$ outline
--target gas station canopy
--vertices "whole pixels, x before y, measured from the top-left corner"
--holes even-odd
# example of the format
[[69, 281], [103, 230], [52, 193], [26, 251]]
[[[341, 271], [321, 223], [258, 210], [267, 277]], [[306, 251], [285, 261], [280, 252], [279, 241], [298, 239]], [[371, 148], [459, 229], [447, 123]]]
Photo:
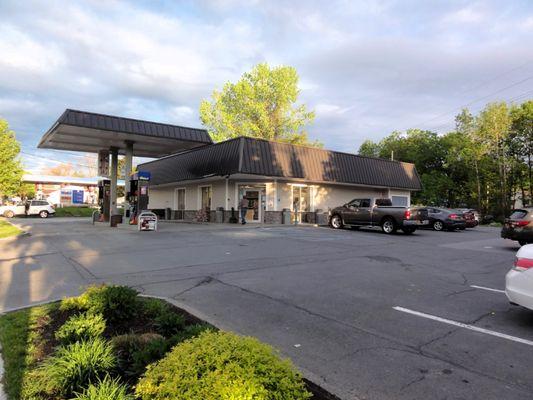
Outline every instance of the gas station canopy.
[[133, 144], [133, 155], [141, 157], [160, 157], [188, 149], [213, 143], [206, 130], [133, 119], [75, 110], [67, 109], [53, 125], [43, 136], [37, 148], [75, 151], [96, 153], [101, 150], [113, 148], [117, 150], [119, 154], [125, 154], [128, 142]]

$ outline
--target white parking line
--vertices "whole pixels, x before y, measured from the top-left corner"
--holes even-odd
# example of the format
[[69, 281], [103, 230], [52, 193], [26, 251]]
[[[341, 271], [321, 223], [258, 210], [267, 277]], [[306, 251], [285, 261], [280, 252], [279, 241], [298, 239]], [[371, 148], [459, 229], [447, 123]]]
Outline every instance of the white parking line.
[[501, 338], [528, 345], [533, 346], [533, 341], [509, 335], [497, 332], [482, 328], [472, 325], [459, 322], [420, 312], [397, 306], [392, 308], [398, 311], [407, 313], [440, 322], [470, 330], [494, 336]]
[[496, 289], [480, 286], [474, 285], [470, 285], [470, 287], [484, 290], [496, 292], [501, 293], [505, 293], [505, 291], [503, 290]]

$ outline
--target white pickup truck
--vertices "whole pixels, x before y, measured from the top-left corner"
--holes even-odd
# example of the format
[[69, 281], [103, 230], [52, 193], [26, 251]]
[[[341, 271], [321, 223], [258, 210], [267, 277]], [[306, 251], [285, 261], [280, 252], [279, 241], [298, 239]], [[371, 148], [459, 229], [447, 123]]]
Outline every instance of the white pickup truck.
[[410, 234], [416, 231], [418, 227], [429, 225], [427, 210], [421, 209], [398, 206], [392, 206], [391, 199], [357, 198], [339, 207], [334, 208], [330, 213], [330, 227], [337, 229], [347, 226], [353, 227], [368, 226], [379, 226], [385, 234], [395, 233], [397, 229], [401, 229], [405, 234]]
[[51, 204], [44, 200], [29, 200], [31, 201], [16, 203], [18, 204], [12, 205], [0, 206], [0, 215], [8, 218], [12, 218], [16, 216], [25, 215], [37, 215], [42, 218], [46, 218], [50, 215], [54, 215], [55, 210]]

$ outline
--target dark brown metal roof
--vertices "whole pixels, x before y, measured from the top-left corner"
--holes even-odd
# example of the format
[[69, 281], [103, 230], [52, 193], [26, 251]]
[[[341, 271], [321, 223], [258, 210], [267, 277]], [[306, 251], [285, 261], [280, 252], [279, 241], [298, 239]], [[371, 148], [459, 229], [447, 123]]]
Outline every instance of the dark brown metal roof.
[[323, 182], [420, 190], [421, 182], [413, 164], [320, 149], [258, 139], [241, 137], [209, 146], [205, 146], [140, 165], [139, 169], [152, 171], [152, 184], [156, 185], [186, 180], [198, 179], [209, 176], [221, 176], [239, 173], [282, 178], [303, 180], [316, 183]]
[[127, 118], [82, 111], [67, 109], [43, 136], [38, 146], [40, 148], [52, 148], [57, 149], [93, 152], [111, 147], [116, 147], [120, 150], [125, 149], [124, 140], [134, 141], [134, 153], [139, 156], [156, 157], [174, 153], [177, 151], [213, 143], [207, 130]]
[[168, 156], [163, 158], [139, 165], [137, 169], [151, 172], [151, 184], [156, 185], [187, 180], [199, 179], [210, 176], [222, 176], [237, 173], [239, 166], [239, 139], [234, 139], [219, 143], [205, 146]]

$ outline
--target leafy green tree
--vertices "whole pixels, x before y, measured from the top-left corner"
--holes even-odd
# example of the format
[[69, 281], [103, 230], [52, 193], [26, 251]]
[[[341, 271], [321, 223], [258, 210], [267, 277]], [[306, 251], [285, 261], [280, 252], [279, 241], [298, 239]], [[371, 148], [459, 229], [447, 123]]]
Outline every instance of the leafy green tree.
[[20, 189], [23, 172], [20, 160], [19, 161], [20, 145], [16, 139], [14, 131], [10, 130], [6, 120], [0, 119], [0, 164], [2, 167], [0, 174], [0, 198], [16, 195]]
[[380, 154], [381, 148], [380, 144], [376, 143], [371, 140], [365, 140], [361, 145], [358, 151], [358, 154], [363, 156], [374, 157], [380, 157]]
[[[512, 121], [510, 139], [510, 147], [513, 153], [520, 159], [526, 160], [523, 169], [529, 192], [529, 199], [528, 204], [532, 204], [533, 194], [533, 106], [533, 100], [522, 103], [519, 107], [512, 108], [511, 113], [511, 117]], [[523, 202], [527, 199], [525, 195], [524, 185], [521, 185]]]
[[506, 157], [507, 149], [506, 143], [509, 135], [512, 121], [508, 105], [503, 102], [498, 103], [490, 103], [482, 110], [477, 118], [477, 128], [479, 132], [478, 136], [490, 154], [496, 161], [499, 180], [499, 186], [497, 190], [499, 193], [499, 198], [497, 202], [496, 213], [501, 216], [506, 213], [509, 208], [509, 187], [507, 183], [509, 170], [509, 165]]
[[203, 100], [200, 106], [200, 119], [207, 128], [215, 141], [220, 141], [240, 136], [246, 136], [299, 144], [320, 146], [320, 143], [310, 143], [304, 128], [314, 120], [315, 115], [313, 111], [308, 111], [305, 105], [296, 105], [300, 91], [298, 87], [298, 75], [294, 67], [284, 66], [272, 68], [267, 63], [261, 63], [254, 67], [251, 71], [244, 74], [237, 83], [226, 83], [221, 91], [213, 91], [211, 100]]

